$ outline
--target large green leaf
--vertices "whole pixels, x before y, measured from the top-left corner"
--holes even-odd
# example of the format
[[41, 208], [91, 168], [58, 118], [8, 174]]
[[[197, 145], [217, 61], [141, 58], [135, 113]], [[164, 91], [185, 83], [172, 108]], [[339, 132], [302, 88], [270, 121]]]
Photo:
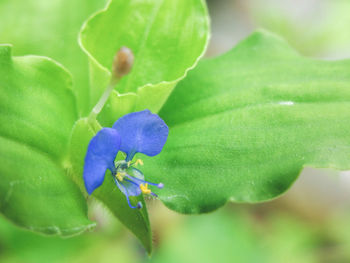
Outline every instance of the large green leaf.
[[7, 45], [0, 45], [0, 120], [1, 124], [0, 129], [0, 172], [1, 176], [0, 189], [0, 211], [8, 218], [17, 224], [28, 229], [48, 234], [74, 235], [94, 226], [87, 218], [87, 210], [86, 203], [78, 187], [66, 176], [62, 163], [67, 150], [70, 133], [77, 116], [76, 103], [71, 88], [71, 76], [59, 65], [48, 58], [31, 56], [21, 57], [11, 57], [11, 47]]
[[89, 111], [89, 91], [88, 68], [86, 56], [81, 50], [77, 41], [77, 36], [82, 24], [86, 18], [98, 9], [104, 6], [107, 0], [49, 0], [0, 0], [0, 43], [12, 43], [14, 46], [13, 51], [14, 55], [19, 56], [33, 54], [47, 56], [56, 60], [65, 65], [73, 75], [74, 85], [74, 91], [77, 96], [77, 102], [79, 111], [82, 115], [86, 115]]
[[117, 50], [122, 46], [127, 46], [132, 50], [135, 56], [135, 61], [131, 73], [122, 79], [117, 88], [112, 94], [99, 119], [104, 126], [111, 126], [118, 117], [130, 112], [147, 108], [155, 112], [159, 110], [166, 100], [178, 81], [184, 77], [189, 69], [193, 68], [204, 52], [208, 42], [209, 30], [208, 14], [204, 0], [179, 0], [175, 1], [151, 0], [132, 0], [128, 1], [111, 1], [105, 10], [99, 12], [87, 21], [80, 34], [80, 42], [90, 61], [90, 79], [91, 83], [90, 106], [95, 104], [108, 84], [110, 79], [113, 58]]
[[[141, 242], [148, 252], [149, 254], [152, 249], [152, 234], [148, 217], [147, 209], [144, 201], [142, 195], [138, 197], [131, 197], [132, 201], [136, 203], [140, 200], [143, 204], [143, 209], [131, 209], [128, 205], [126, 198], [118, 188], [108, 170], [105, 176], [104, 184], [94, 191], [93, 196], [103, 203], [126, 227], [130, 229]], [[83, 118], [76, 122], [72, 134], [69, 155], [69, 159], [66, 163], [69, 168], [68, 172], [72, 178], [81, 188], [85, 193], [85, 190], [82, 176], [84, 164], [84, 159], [88, 145], [91, 139], [101, 127], [100, 126], [97, 121], [92, 122], [85, 118]]]
[[170, 127], [169, 139], [160, 155], [145, 161], [144, 171], [154, 182], [162, 181], [166, 187], [157, 193], [163, 202], [170, 208], [183, 213], [194, 213], [210, 211], [222, 205], [229, 200], [243, 202], [257, 202], [271, 199], [285, 192], [296, 179], [304, 166], [331, 167], [339, 169], [350, 169], [350, 60], [338, 61], [319, 61], [299, 56], [285, 41], [264, 31], [255, 33], [232, 50], [218, 58], [204, 60], [179, 84], [160, 113]]

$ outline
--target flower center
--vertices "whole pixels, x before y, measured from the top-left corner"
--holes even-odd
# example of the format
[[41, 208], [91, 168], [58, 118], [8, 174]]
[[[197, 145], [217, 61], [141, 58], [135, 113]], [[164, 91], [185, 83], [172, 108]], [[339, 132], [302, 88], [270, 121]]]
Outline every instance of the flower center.
[[164, 185], [161, 183], [157, 184], [149, 182], [144, 180], [144, 176], [142, 172], [138, 169], [133, 166], [143, 165], [143, 161], [141, 159], [137, 159], [135, 162], [123, 160], [115, 162], [115, 169], [113, 172], [113, 177], [116, 184], [119, 188], [125, 195], [128, 203], [131, 208], [142, 208], [142, 203], [138, 202], [136, 207], [131, 204], [129, 196], [137, 196], [141, 194], [148, 194], [157, 197], [157, 195], [150, 190], [147, 185], [152, 185], [162, 189]]
[[115, 162], [115, 165], [116, 169], [114, 175], [115, 180], [122, 184], [125, 184], [130, 183], [135, 186], [139, 188], [141, 193], [146, 194], [150, 194], [154, 196], [158, 196], [152, 192], [148, 187], [148, 185], [152, 185], [157, 187], [159, 188], [163, 188], [163, 184], [161, 183], [157, 184], [149, 182], [144, 180], [144, 176], [142, 172], [133, 166], [143, 165], [144, 164], [142, 160], [138, 158], [135, 162], [123, 160]]

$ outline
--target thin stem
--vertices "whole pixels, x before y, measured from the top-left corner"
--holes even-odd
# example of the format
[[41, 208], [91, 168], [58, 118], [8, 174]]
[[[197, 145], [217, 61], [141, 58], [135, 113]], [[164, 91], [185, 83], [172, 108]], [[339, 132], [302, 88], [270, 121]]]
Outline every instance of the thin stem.
[[92, 110], [88, 117], [88, 122], [92, 123], [92, 122], [96, 120], [97, 115], [100, 113], [111, 93], [116, 84], [120, 81], [121, 78], [129, 73], [133, 65], [134, 57], [132, 52], [129, 48], [125, 47], [121, 47], [114, 57], [112, 66], [111, 79], [107, 87], [97, 103]]
[[110, 95], [110, 94], [117, 83], [119, 82], [120, 78], [114, 78], [116, 77], [112, 78], [104, 92], [97, 103], [92, 110], [88, 118], [89, 122], [95, 120], [97, 116], [101, 111]]

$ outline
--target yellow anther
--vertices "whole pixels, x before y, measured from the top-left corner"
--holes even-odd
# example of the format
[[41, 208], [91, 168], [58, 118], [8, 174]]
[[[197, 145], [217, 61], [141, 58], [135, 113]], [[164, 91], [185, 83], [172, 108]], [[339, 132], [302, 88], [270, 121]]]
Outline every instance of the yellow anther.
[[137, 159], [135, 162], [135, 166], [136, 165], [140, 164], [141, 166], [144, 165], [143, 161], [141, 159]]
[[119, 181], [123, 181], [124, 177], [125, 177], [125, 173], [117, 172], [116, 177], [118, 180]]
[[140, 188], [143, 194], [150, 194], [151, 192], [150, 188], [149, 190], [148, 188], [148, 184], [147, 183], [145, 184], [140, 184]]

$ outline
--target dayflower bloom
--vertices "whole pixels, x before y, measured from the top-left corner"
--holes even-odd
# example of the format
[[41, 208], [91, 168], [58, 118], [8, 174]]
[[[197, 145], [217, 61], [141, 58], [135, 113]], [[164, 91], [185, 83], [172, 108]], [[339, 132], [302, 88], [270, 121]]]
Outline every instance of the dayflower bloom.
[[[149, 156], [154, 156], [160, 153], [167, 139], [168, 133], [168, 128], [164, 121], [157, 115], [152, 113], [148, 110], [128, 114], [122, 117], [115, 122], [112, 128], [103, 128], [91, 139], [86, 153], [83, 176], [87, 192], [90, 194], [103, 183], [106, 170], [110, 170], [116, 184], [120, 190], [126, 197], [128, 203], [131, 208], [142, 208], [140, 201], [136, 206], [131, 205], [129, 196], [137, 196], [141, 194], [150, 194], [156, 196], [147, 186], [152, 185], [162, 189], [163, 183], [156, 184], [144, 180], [144, 176], [140, 170], [134, 167], [143, 164], [142, 160], [138, 159], [133, 162], [133, 158], [136, 153], [142, 153]], [[126, 160], [114, 161], [119, 151], [125, 152], [126, 156]]]

